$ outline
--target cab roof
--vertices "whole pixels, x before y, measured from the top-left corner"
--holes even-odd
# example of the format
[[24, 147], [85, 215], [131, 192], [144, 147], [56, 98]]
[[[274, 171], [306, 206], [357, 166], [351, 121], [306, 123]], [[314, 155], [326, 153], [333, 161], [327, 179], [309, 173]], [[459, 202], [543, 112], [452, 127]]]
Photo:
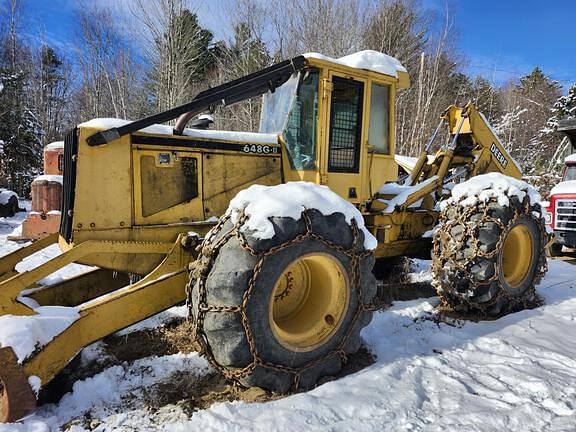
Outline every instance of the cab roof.
[[371, 50], [363, 50], [337, 59], [314, 52], [306, 53], [302, 55], [307, 59], [313, 59], [335, 64], [340, 66], [344, 66], [352, 68], [365, 70], [390, 77], [396, 78], [399, 87], [404, 88], [409, 87], [409, 77], [406, 69], [398, 59], [380, 52]]

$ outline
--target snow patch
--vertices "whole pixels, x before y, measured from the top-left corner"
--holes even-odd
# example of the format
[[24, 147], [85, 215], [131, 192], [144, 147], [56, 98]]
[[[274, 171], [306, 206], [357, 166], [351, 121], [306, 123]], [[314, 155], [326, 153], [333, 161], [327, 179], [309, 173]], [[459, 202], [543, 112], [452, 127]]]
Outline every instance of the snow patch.
[[77, 320], [80, 316], [77, 308], [73, 307], [49, 306], [43, 306], [35, 309], [37, 315], [27, 316], [20, 316], [8, 315], [0, 316], [0, 345], [5, 347], [9, 346], [13, 349], [20, 364], [39, 347], [44, 346], [51, 341]]
[[[234, 141], [243, 143], [264, 144], [278, 144], [278, 134], [259, 133], [215, 130], [185, 129], [182, 134], [193, 138]], [[127, 120], [112, 118], [97, 118], [80, 124], [79, 127], [87, 127], [99, 129], [105, 129], [118, 128], [132, 122]], [[156, 124], [142, 129], [138, 132], [161, 135], [173, 135], [173, 127], [171, 126]]]
[[491, 199], [495, 198], [501, 206], [509, 206], [509, 197], [516, 196], [521, 201], [528, 195], [531, 205], [535, 205], [541, 202], [541, 197], [534, 187], [523, 181], [498, 173], [489, 173], [474, 177], [462, 183], [458, 184], [452, 189], [451, 198], [445, 200], [440, 203], [440, 209], [443, 210], [450, 204], [456, 203], [462, 206], [472, 206], [479, 202], [486, 202]]
[[410, 171], [412, 171], [415, 167], [418, 160], [418, 159], [419, 158], [400, 155], [394, 155], [394, 159], [397, 164]]
[[[136, 360], [132, 364], [126, 363], [108, 368], [92, 377], [74, 383], [72, 391], [64, 395], [57, 404], [46, 404], [37, 408], [34, 412], [19, 423], [0, 425], [0, 432], [27, 432], [63, 430], [80, 431], [86, 430], [77, 424], [69, 428], [62, 426], [76, 418], [82, 417], [87, 412], [96, 418], [104, 419], [107, 421], [95, 430], [159, 430], [161, 424], [146, 424], [147, 427], [142, 427], [143, 422], [147, 422], [147, 416], [153, 411], [146, 405], [146, 399], [154, 394], [154, 386], [168, 385], [178, 379], [182, 379], [183, 373], [189, 379], [207, 374], [210, 368], [207, 362], [196, 353], [152, 357]], [[123, 428], [126, 422], [134, 424], [134, 427]]]
[[570, 180], [572, 181], [568, 181], [562, 182], [553, 187], [550, 192], [550, 195], [563, 194], [575, 194], [576, 196], [576, 180]]
[[[380, 194], [385, 195], [396, 195], [391, 200], [380, 199], [378, 200], [388, 206], [381, 212], [384, 214], [389, 214], [395, 211], [396, 207], [404, 204], [411, 195], [428, 186], [437, 180], [438, 176], [434, 176], [422, 182], [412, 186], [402, 185], [395, 183], [390, 183], [383, 185], [379, 191]], [[422, 200], [419, 200], [411, 205], [411, 207], [417, 207], [421, 204]]]
[[0, 189], [0, 204], [3, 205], [7, 204], [9, 202], [10, 198], [14, 196], [18, 199], [18, 195], [14, 192], [7, 189]]
[[198, 120], [208, 120], [214, 122], [214, 117], [212, 115], [206, 114], [202, 114], [197, 117]]
[[57, 142], [53, 142], [47, 145], [46, 145], [45, 149], [48, 150], [56, 150], [63, 149], [64, 147], [64, 141], [55, 141]]
[[364, 50], [356, 53], [352, 54], [336, 59], [314, 52], [306, 53], [302, 55], [306, 58], [313, 58], [339, 64], [350, 67], [367, 70], [395, 77], [398, 78], [398, 72], [407, 72], [406, 68], [401, 63], [399, 60], [386, 54], [377, 51], [369, 50]]
[[38, 397], [40, 389], [41, 389], [41, 379], [37, 376], [33, 375], [29, 377], [28, 378], [28, 382], [34, 393], [35, 393], [36, 397]]
[[61, 184], [62, 186], [63, 182], [63, 176], [61, 175], [50, 175], [44, 174], [46, 175], [41, 175], [35, 178], [34, 181], [35, 182], [47, 181], [48, 182], [56, 182]]
[[188, 315], [188, 308], [185, 304], [181, 306], [176, 306], [144, 320], [139, 322], [116, 333], [119, 336], [148, 329], [152, 329], [161, 327], [167, 323], [180, 319], [185, 319]]
[[344, 215], [349, 224], [353, 218], [356, 222], [358, 227], [364, 234], [364, 245], [366, 249], [375, 249], [377, 245], [377, 239], [365, 228], [363, 216], [356, 207], [332, 191], [328, 187], [307, 182], [291, 182], [274, 186], [254, 185], [240, 192], [232, 199], [226, 212], [230, 216], [233, 223], [238, 221], [243, 211], [249, 218], [242, 229], [255, 231], [256, 238], [263, 239], [270, 239], [275, 235], [274, 227], [268, 218], [277, 217], [288, 217], [299, 220], [302, 212], [307, 209], [316, 209], [326, 216], [339, 212]]

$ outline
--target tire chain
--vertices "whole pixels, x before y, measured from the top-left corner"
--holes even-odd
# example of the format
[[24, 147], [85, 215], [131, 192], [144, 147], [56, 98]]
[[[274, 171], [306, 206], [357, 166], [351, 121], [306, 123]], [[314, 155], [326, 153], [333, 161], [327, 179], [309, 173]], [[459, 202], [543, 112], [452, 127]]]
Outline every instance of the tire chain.
[[[292, 391], [298, 391], [301, 374], [335, 356], [339, 356], [343, 363], [347, 363], [347, 354], [344, 348], [362, 312], [378, 310], [378, 306], [372, 303], [364, 305], [362, 288], [360, 282], [360, 261], [371, 255], [374, 251], [357, 252], [358, 247], [359, 231], [356, 221], [352, 218], [351, 225], [353, 240], [351, 248], [347, 249], [312, 231], [311, 220], [305, 210], [300, 214], [305, 223], [306, 231], [290, 240], [264, 251], [258, 251], [249, 245], [241, 229], [248, 217], [245, 213], [241, 214], [238, 220], [231, 229], [215, 242], [214, 240], [225, 224], [230, 219], [230, 215], [223, 216], [207, 235], [204, 241], [197, 249], [200, 253], [198, 259], [189, 265], [189, 281], [186, 287], [188, 315], [193, 321], [192, 338], [198, 342], [201, 348], [201, 355], [207, 358], [210, 364], [235, 386], [242, 386], [238, 379], [246, 377], [258, 366], [280, 372], [291, 374], [293, 378]], [[338, 347], [324, 356], [300, 368], [294, 368], [263, 361], [259, 355], [246, 310], [247, 306], [266, 258], [306, 239], [313, 239], [319, 241], [351, 259], [351, 279], [353, 283], [352, 289], [358, 292], [358, 305], [347, 332]], [[258, 259], [240, 305], [230, 306], [214, 306], [207, 303], [206, 280], [219, 250], [235, 235], [242, 248], [250, 254]], [[242, 368], [229, 369], [219, 364], [212, 352], [203, 329], [206, 312], [217, 312], [240, 313], [252, 360], [250, 364]], [[192, 291], [197, 280], [199, 284], [199, 295], [198, 316], [194, 317], [192, 303]]]
[[[440, 216], [440, 227], [433, 240], [433, 261], [432, 266], [434, 277], [433, 283], [440, 297], [443, 307], [455, 309], [446, 296], [455, 297], [452, 293], [448, 293], [441, 288], [438, 279], [442, 269], [447, 261], [457, 264], [452, 271], [459, 271], [469, 279], [471, 285], [468, 289], [474, 291], [481, 285], [491, 284], [499, 278], [500, 270], [500, 263], [498, 259], [494, 260], [494, 275], [488, 279], [477, 282], [468, 267], [478, 258], [492, 259], [501, 251], [508, 232], [520, 217], [536, 210], [531, 207], [527, 197], [521, 203], [525, 212], [520, 212], [516, 206], [511, 206], [514, 213], [507, 226], [498, 218], [494, 218], [488, 214], [490, 210], [489, 203], [498, 201], [492, 197], [489, 201], [483, 202], [470, 206], [463, 206], [457, 203], [458, 217], [449, 219], [444, 211]], [[531, 308], [538, 302], [535, 287], [549, 269], [546, 258], [546, 249], [552, 237], [546, 232], [543, 219], [540, 215], [537, 224], [542, 246], [539, 257], [538, 269], [533, 282], [520, 298], [512, 296], [504, 289], [500, 289], [489, 301], [482, 303], [470, 301], [469, 297], [457, 296], [457, 300], [464, 303], [465, 307], [479, 312], [485, 318], [491, 316], [488, 310], [502, 298], [506, 299], [506, 309], [500, 313], [512, 310]], [[493, 251], [485, 252], [480, 249], [478, 238], [475, 233], [478, 228], [487, 223], [493, 223], [499, 226], [501, 233]], [[458, 252], [463, 250], [466, 244], [473, 246], [473, 252], [461, 262], [457, 257]], [[455, 242], [450, 230], [457, 226], [465, 227], [459, 242]], [[481, 218], [471, 223], [470, 216], [478, 213], [482, 214]], [[441, 248], [442, 242], [445, 246], [452, 243], [452, 248]], [[452, 238], [452, 242], [445, 241]]]

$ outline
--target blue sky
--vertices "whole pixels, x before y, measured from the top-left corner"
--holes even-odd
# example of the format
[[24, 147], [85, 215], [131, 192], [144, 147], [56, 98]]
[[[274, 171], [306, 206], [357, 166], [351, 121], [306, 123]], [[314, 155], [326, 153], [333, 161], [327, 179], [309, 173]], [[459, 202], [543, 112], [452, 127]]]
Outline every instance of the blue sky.
[[[458, 47], [465, 60], [464, 71], [473, 76], [482, 75], [491, 81], [500, 84], [512, 78], [527, 74], [536, 66], [540, 66], [544, 72], [565, 86], [576, 81], [576, 32], [573, 24], [576, 20], [576, 0], [449, 0], [449, 12], [455, 24], [453, 31], [457, 32]], [[64, 49], [71, 46], [75, 34], [74, 11], [81, 3], [77, 0], [23, 0], [23, 13], [26, 17], [22, 27], [33, 39], [42, 34], [45, 40]], [[214, 27], [225, 18], [222, 11], [222, 0], [198, 0], [193, 2], [202, 22], [220, 37], [225, 37]], [[432, 10], [439, 14], [444, 13], [445, 0], [420, 0], [424, 8]], [[92, 0], [118, 7], [124, 0]], [[128, 14], [125, 9], [118, 12]]]
[[[458, 33], [458, 46], [467, 59], [468, 65], [465, 69], [471, 75], [480, 74], [499, 82], [528, 73], [536, 66], [540, 66], [546, 74], [566, 85], [576, 82], [576, 33], [574, 23], [576, 19], [576, 0], [461, 0], [453, 2], [453, 10]], [[444, 7], [444, 0], [427, 0], [426, 4], [437, 9]]]

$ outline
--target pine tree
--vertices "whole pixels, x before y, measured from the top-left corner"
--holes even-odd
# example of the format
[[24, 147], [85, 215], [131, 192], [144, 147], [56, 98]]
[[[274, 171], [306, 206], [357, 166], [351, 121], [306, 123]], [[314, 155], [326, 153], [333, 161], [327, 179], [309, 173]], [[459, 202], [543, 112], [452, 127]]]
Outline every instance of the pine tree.
[[34, 101], [38, 114], [38, 119], [45, 133], [45, 144], [61, 138], [63, 131], [69, 126], [64, 122], [65, 110], [69, 97], [70, 85], [68, 76], [69, 68], [50, 46], [44, 45], [39, 48], [35, 61], [36, 65], [32, 78], [32, 92], [34, 96]]
[[3, 108], [0, 114], [0, 139], [3, 143], [2, 164], [2, 176], [5, 180], [6, 186], [24, 196], [29, 194], [31, 181], [40, 173], [42, 164], [42, 138], [44, 134], [34, 110], [25, 103], [25, 96], [26, 74], [21, 71], [14, 71], [10, 69], [2, 69], [0, 73], [0, 79], [2, 86], [2, 91], [0, 95], [0, 104]]
[[504, 111], [496, 127], [501, 131], [505, 131], [502, 137], [510, 150], [512, 155], [521, 165], [525, 174], [537, 174], [548, 166], [548, 162], [556, 151], [559, 141], [557, 137], [543, 132], [543, 128], [550, 116], [550, 111], [560, 95], [560, 85], [555, 81], [549, 78], [540, 68], [536, 67], [531, 73], [521, 78], [517, 84], [511, 83], [500, 90], [501, 97], [504, 102]]
[[[219, 54], [217, 58], [218, 70], [217, 84], [230, 81], [260, 70], [270, 64], [272, 60], [265, 43], [257, 36], [253, 35], [247, 23], [238, 23], [234, 29], [235, 35], [233, 41], [228, 45], [219, 46]], [[260, 98], [253, 98], [228, 107], [220, 107], [217, 112], [216, 119], [216, 127], [231, 130], [258, 131], [261, 103]]]
[[556, 131], [559, 120], [576, 118], [576, 83], [570, 87], [567, 95], [561, 96], [556, 101], [552, 110], [552, 117], [548, 120], [545, 132], [547, 133]]
[[160, 21], [168, 24], [164, 27], [156, 21], [147, 16], [144, 22], [148, 25], [155, 37], [153, 42], [152, 59], [153, 66], [149, 76], [149, 85], [152, 90], [154, 100], [161, 111], [189, 101], [200, 89], [205, 88], [207, 75], [214, 69], [216, 55], [212, 40], [214, 35], [208, 30], [200, 26], [197, 15], [184, 7], [182, 0], [154, 0], [160, 4], [164, 15]]

